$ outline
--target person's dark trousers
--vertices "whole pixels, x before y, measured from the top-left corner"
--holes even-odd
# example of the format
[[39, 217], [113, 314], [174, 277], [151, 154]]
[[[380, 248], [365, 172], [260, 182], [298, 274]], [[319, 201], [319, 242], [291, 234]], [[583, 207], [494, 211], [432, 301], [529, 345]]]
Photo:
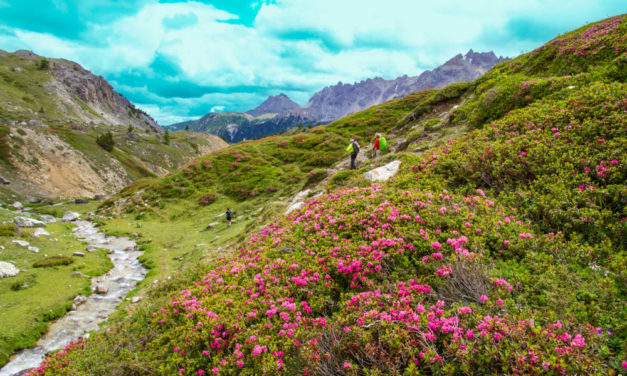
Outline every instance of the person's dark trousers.
[[376, 158], [377, 150], [375, 149], [373, 149], [372, 153], [373, 151], [372, 158], [374, 159]]
[[355, 161], [357, 156], [357, 154], [353, 153], [351, 155], [351, 166], [350, 168], [352, 169], [356, 169]]

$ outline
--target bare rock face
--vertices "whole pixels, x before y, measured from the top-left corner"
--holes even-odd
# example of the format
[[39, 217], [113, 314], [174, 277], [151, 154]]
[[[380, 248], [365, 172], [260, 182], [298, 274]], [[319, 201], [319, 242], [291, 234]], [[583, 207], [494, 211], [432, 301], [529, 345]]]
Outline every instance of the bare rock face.
[[160, 133], [164, 130], [147, 114], [141, 110], [137, 108], [123, 96], [115, 91], [107, 81], [102, 77], [93, 74], [78, 64], [70, 61], [61, 59], [62, 60], [54, 60], [52, 71], [57, 80], [71, 93], [76, 96], [95, 110], [112, 124], [125, 125], [132, 125], [133, 127]]
[[75, 212], [67, 211], [62, 218], [62, 222], [70, 222], [78, 220], [80, 218], [80, 214], [79, 214]]

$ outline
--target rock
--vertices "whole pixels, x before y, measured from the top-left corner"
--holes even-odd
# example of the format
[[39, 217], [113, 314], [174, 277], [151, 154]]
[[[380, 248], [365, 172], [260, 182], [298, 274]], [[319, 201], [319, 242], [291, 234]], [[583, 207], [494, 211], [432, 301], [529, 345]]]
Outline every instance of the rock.
[[4, 262], [0, 261], [0, 278], [16, 276], [20, 271], [13, 264], [6, 262]]
[[18, 217], [14, 218], [14, 224], [19, 227], [25, 228], [38, 227], [44, 227], [45, 223], [42, 221], [27, 217]]
[[16, 244], [17, 244], [22, 247], [26, 247], [30, 246], [30, 243], [28, 241], [20, 240], [13, 240], [12, 242]]
[[10, 184], [10, 181], [1, 176], [0, 177], [0, 184], [6, 185]]
[[86, 302], [89, 299], [86, 296], [78, 295], [74, 298], [74, 302], [77, 306], [82, 304]]
[[18, 126], [22, 127], [26, 127], [27, 125], [27, 123], [23, 121], [19, 123], [18, 122]]
[[125, 248], [125, 251], [130, 252], [139, 250], [137, 246], [130, 246]]
[[27, 122], [27, 124], [28, 126], [33, 127], [41, 127], [42, 125], [41, 121], [39, 120], [32, 119]]
[[284, 214], [286, 214], [286, 215], [292, 212], [301, 208], [304, 204], [304, 202], [298, 202], [291, 204], [287, 209]]
[[37, 253], [39, 252], [39, 248], [32, 246], [28, 246], [28, 250], [32, 252]]
[[50, 215], [43, 214], [39, 215], [38, 215], [43, 222], [47, 224], [56, 222], [57, 220], [54, 216]]
[[76, 271], [75, 272], [74, 270], [73, 275], [84, 278], [90, 278], [89, 276], [83, 273]]
[[104, 194], [98, 194], [94, 196], [94, 200], [103, 200], [107, 198], [108, 196]]
[[140, 301], [141, 299], [140, 297], [136, 296], [132, 298], [131, 301], [132, 303], [136, 303]]
[[62, 219], [62, 222], [69, 222], [77, 220], [80, 218], [80, 214], [79, 214], [75, 212], [67, 211], [64, 215]]
[[220, 223], [216, 222], [211, 222], [213, 223], [209, 223], [206, 227], [207, 229], [211, 229], [218, 225]]
[[74, 200], [74, 203], [79, 204], [87, 204], [89, 201], [85, 199], [81, 198], [78, 198]]
[[14, 209], [19, 210], [25, 209], [24, 208], [24, 207], [22, 203], [18, 201], [15, 202], [11, 205]]
[[21, 67], [15, 67], [14, 66], [13, 71], [19, 73], [23, 72], [23, 68]]
[[50, 233], [44, 229], [42, 228], [36, 228], [33, 233], [33, 236], [37, 237], [42, 236], [50, 236]]
[[132, 131], [127, 133], [126, 138], [130, 140], [139, 140], [140, 138], [139, 134], [136, 133]]
[[73, 252], [73, 256], [82, 257], [86, 256], [85, 255], [85, 253], [81, 252]]
[[304, 203], [310, 192], [309, 188], [306, 190], [302, 191], [295, 195], [290, 204], [290, 205], [285, 212], [286, 215], [296, 210], [301, 208], [304, 204]]
[[89, 245], [86, 247], [86, 251], [89, 252], [93, 252], [97, 250], [98, 248], [99, 250], [99, 248], [93, 245]]
[[97, 284], [94, 290], [94, 291], [97, 295], [98, 294], [104, 295], [108, 293], [108, 287], [102, 284]]
[[364, 173], [365, 178], [371, 181], [386, 181], [397, 173], [401, 163], [398, 159], [386, 165]]
[[30, 204], [34, 204], [39, 202], [39, 199], [35, 197], [29, 197], [26, 199], [26, 203]]

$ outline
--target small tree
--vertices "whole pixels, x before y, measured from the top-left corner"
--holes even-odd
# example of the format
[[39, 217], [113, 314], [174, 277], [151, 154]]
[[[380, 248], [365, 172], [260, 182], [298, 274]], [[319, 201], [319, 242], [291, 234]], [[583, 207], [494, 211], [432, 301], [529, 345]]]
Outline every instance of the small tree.
[[189, 131], [189, 125], [186, 125], [185, 127], [185, 131]]
[[132, 125], [129, 124], [128, 128], [127, 129], [127, 133], [129, 133], [133, 132], [134, 129]]
[[41, 59], [39, 63], [38, 68], [40, 70], [48, 70], [49, 68], [49, 61], [46, 59]]
[[112, 133], [110, 131], [102, 135], [97, 136], [96, 140], [97, 144], [107, 151], [111, 152], [113, 150], [115, 143]]
[[170, 143], [170, 138], [169, 129], [167, 128], [166, 127], [165, 132], [163, 138], [163, 140], [164, 144], [169, 145]]

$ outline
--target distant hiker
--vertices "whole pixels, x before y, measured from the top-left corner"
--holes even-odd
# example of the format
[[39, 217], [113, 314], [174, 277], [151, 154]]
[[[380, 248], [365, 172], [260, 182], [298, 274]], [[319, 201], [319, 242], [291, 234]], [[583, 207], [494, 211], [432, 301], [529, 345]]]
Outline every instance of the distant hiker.
[[373, 159], [377, 158], [376, 157], [377, 151], [380, 150], [379, 144], [380, 134], [377, 133], [374, 141], [372, 151], [373, 151], [372, 156]]
[[231, 208], [227, 208], [226, 213], [225, 211], [227, 223], [228, 227], [230, 227], [232, 222], [232, 213], [230, 209]]
[[346, 152], [351, 154], [350, 155], [351, 160], [350, 169], [356, 169], [355, 161], [360, 149], [358, 144], [352, 137], [348, 146], [346, 149]]

